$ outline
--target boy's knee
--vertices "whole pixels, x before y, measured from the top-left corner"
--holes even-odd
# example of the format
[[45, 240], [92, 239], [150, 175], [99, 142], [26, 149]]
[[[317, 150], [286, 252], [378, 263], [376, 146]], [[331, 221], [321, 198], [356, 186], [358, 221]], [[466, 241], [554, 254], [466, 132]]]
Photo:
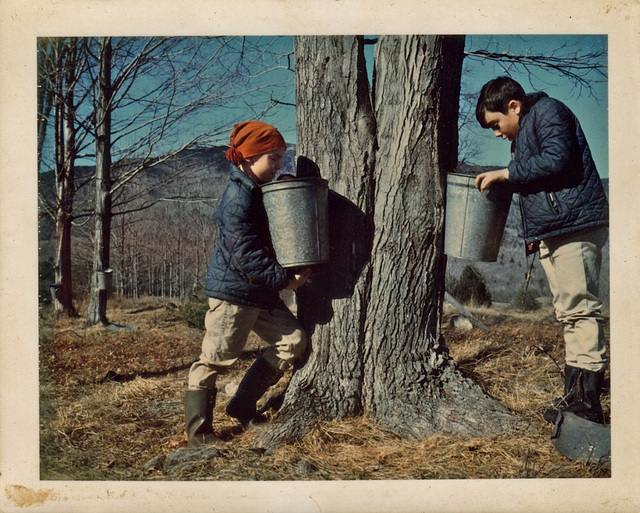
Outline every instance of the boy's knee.
[[561, 312], [557, 316], [559, 321], [565, 324], [569, 324], [573, 325], [583, 323], [595, 323], [603, 320], [601, 304], [599, 304], [584, 302], [586, 304], [577, 305], [575, 308]]
[[308, 342], [308, 338], [304, 330], [300, 329], [298, 333], [298, 339], [293, 348], [292, 352], [294, 356], [293, 361], [297, 360], [302, 357], [305, 352]]
[[307, 347], [308, 341], [307, 335], [302, 329], [298, 329], [288, 336], [284, 338], [276, 344], [270, 358], [268, 354], [265, 355], [272, 365], [284, 371], [291, 369], [297, 360], [303, 356]]
[[292, 363], [299, 359], [305, 352], [307, 345], [307, 336], [303, 329], [297, 330], [289, 337], [284, 341], [284, 345], [280, 350], [288, 355], [288, 360]]
[[224, 372], [234, 365], [241, 355], [242, 351], [217, 350], [215, 347], [208, 350], [204, 348], [199, 358], [199, 363], [215, 370], [220, 373]]

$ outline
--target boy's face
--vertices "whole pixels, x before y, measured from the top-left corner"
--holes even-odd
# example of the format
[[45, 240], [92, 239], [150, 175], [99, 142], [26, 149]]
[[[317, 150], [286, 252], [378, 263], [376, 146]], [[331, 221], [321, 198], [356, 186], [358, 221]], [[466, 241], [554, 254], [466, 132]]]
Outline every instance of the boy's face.
[[493, 130], [495, 136], [512, 141], [516, 138], [518, 130], [519, 116], [521, 109], [520, 102], [513, 100], [509, 104], [507, 114], [485, 110], [485, 122], [488, 127]]
[[241, 165], [241, 169], [259, 185], [265, 184], [272, 181], [275, 177], [278, 171], [282, 166], [281, 162], [285, 152], [285, 148], [280, 149], [269, 152], [246, 159]]

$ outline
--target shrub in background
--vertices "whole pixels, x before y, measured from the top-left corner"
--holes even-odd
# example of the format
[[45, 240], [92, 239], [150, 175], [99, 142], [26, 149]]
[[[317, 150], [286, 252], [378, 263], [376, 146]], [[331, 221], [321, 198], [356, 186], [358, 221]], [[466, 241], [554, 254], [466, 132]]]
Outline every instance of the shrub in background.
[[467, 265], [458, 278], [448, 275], [446, 276], [445, 283], [446, 290], [456, 299], [462, 303], [477, 306], [491, 306], [492, 302], [491, 295], [485, 280], [478, 270], [471, 265]]
[[187, 323], [188, 326], [195, 328], [203, 329], [205, 316], [208, 309], [208, 302], [206, 297], [202, 296], [192, 297], [181, 306], [180, 311], [180, 316], [183, 321]]
[[526, 286], [522, 284], [512, 299], [511, 306], [516, 309], [520, 311], [531, 311], [538, 310], [541, 306], [536, 298], [538, 294], [532, 290], [526, 290]]
[[452, 274], [446, 273], [445, 278], [445, 290], [448, 292], [453, 295], [455, 290], [456, 290], [458, 279], [454, 276]]

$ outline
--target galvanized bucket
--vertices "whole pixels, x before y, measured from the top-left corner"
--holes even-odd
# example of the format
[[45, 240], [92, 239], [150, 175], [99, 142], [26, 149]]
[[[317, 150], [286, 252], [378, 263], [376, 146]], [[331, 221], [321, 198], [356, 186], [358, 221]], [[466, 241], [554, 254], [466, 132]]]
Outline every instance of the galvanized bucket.
[[262, 186], [263, 199], [268, 218], [271, 237], [278, 261], [282, 267], [289, 268], [325, 263], [329, 260], [328, 217], [328, 182], [320, 178], [305, 178], [272, 182]]
[[450, 256], [472, 261], [496, 262], [511, 203], [512, 193], [504, 187], [493, 186], [483, 192], [475, 188], [475, 175], [456, 173], [448, 173], [447, 178], [446, 211], [445, 216], [445, 253]]
[[113, 270], [111, 269], [107, 269], [102, 271], [98, 271], [97, 274], [98, 289], [102, 291], [107, 291], [111, 289], [112, 284]]

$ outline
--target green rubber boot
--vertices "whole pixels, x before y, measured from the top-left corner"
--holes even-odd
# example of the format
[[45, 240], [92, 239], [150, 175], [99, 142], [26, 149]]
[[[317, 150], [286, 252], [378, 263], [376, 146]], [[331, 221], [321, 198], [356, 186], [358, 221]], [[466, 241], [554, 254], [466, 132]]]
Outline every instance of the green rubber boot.
[[186, 428], [188, 440], [188, 447], [195, 448], [221, 441], [215, 435], [212, 427], [213, 411], [216, 400], [216, 389], [188, 389], [185, 395], [185, 414]]

